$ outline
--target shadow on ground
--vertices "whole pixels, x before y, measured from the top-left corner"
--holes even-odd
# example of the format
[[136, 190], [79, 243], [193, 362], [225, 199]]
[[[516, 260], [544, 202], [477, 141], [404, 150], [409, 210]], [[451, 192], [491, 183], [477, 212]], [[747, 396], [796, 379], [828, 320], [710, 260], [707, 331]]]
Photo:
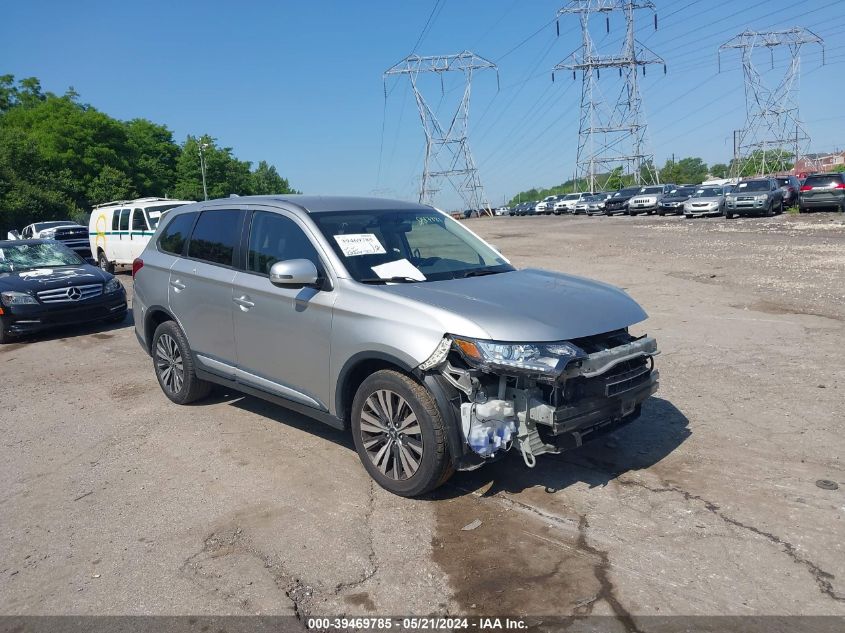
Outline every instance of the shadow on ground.
[[511, 450], [505, 458], [475, 471], [458, 473], [450, 480], [450, 485], [433, 494], [437, 499], [463, 495], [467, 491], [488, 487], [484, 495], [491, 496], [501, 491], [517, 493], [529, 488], [541, 487], [551, 494], [578, 482], [587, 483], [590, 487], [603, 486], [628, 471], [648, 468], [665, 458], [690, 436], [687, 417], [669, 401], [653, 397], [644, 403], [641, 418], [609, 435], [597, 439], [593, 442], [558, 455], [546, 455], [539, 457], [535, 468], [527, 468], [518, 450]]

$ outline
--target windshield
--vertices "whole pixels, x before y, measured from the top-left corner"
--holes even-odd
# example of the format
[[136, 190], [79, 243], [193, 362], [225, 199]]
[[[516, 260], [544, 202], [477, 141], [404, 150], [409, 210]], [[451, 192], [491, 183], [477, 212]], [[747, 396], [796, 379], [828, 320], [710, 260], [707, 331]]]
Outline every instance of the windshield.
[[663, 187], [643, 187], [640, 191], [640, 193], [647, 194], [658, 194], [663, 192]]
[[400, 211], [349, 211], [316, 213], [311, 216], [353, 278], [359, 281], [374, 282], [381, 280], [410, 281], [432, 281], [503, 272], [515, 270], [500, 255], [450, 217], [432, 209]]
[[14, 272], [46, 267], [77, 266], [85, 263], [81, 258], [59, 242], [46, 242], [35, 244], [24, 244], [0, 247], [0, 272]]
[[61, 226], [66, 225], [75, 225], [76, 223], [68, 221], [51, 221], [49, 222], [36, 223], [34, 226], [34, 230], [39, 232], [48, 228]]
[[627, 196], [629, 197], [634, 195], [640, 191], [640, 188], [628, 188], [617, 191], [612, 197], [618, 197]]
[[148, 218], [150, 230], [154, 232], [159, 222], [166, 212], [176, 207], [183, 206], [188, 203], [179, 203], [177, 204], [170, 204], [158, 205], [146, 208], [146, 213]]
[[737, 185], [736, 191], [740, 193], [747, 191], [770, 191], [770, 183], [765, 180], [760, 180], [758, 181], [752, 181], [742, 182]]
[[672, 196], [690, 196], [696, 191], [691, 188], [677, 188], [679, 189], [672, 190], [669, 195]]
[[701, 198], [718, 197], [722, 195], [722, 188], [703, 188], [696, 191], [692, 197], [697, 198]]
[[577, 194], [569, 194], [564, 197], [563, 200], [575, 200], [579, 199], [580, 195], [580, 194], [575, 193]]

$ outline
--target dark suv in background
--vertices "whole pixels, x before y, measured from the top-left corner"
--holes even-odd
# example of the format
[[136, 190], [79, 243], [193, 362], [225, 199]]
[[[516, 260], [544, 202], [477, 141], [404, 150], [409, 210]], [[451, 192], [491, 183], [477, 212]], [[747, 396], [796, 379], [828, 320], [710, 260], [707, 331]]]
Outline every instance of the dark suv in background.
[[778, 183], [783, 193], [783, 199], [784, 207], [793, 207], [798, 203], [799, 193], [801, 184], [795, 176], [779, 176], [774, 178]]
[[839, 211], [845, 212], [845, 173], [838, 172], [823, 174], [813, 174], [808, 176], [800, 188], [798, 204], [801, 213], [820, 208], [834, 208]]

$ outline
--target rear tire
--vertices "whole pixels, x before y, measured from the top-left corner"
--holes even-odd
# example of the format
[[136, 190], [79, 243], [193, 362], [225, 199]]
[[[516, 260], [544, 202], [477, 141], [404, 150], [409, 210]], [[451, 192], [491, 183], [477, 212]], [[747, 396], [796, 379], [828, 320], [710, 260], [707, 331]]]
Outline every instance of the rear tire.
[[194, 362], [191, 351], [186, 338], [180, 327], [173, 321], [166, 321], [158, 326], [154, 334], [151, 348], [155, 373], [162, 390], [169, 399], [177, 404], [188, 404], [206, 397], [211, 392], [212, 384], [196, 377]]
[[352, 402], [351, 417], [352, 433], [358, 455], [367, 472], [381, 487], [399, 496], [410, 497], [422, 495], [443, 484], [453, 473], [446, 441], [446, 427], [436, 402], [426, 388], [406, 375], [394, 370], [380, 370], [367, 377], [359, 387]]
[[114, 273], [114, 263], [109, 262], [104, 252], [101, 250], [98, 254], [98, 265], [100, 269], [106, 272], [110, 273]]

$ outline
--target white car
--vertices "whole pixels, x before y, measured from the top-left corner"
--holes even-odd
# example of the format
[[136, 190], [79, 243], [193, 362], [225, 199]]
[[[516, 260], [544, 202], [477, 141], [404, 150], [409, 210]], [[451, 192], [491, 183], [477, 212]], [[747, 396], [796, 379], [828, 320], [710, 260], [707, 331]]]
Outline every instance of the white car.
[[143, 251], [154, 232], [163, 214], [173, 208], [195, 202], [184, 200], [174, 200], [163, 198], [143, 198], [135, 200], [116, 201], [96, 206], [90, 217], [88, 230], [90, 243], [90, 250], [101, 269], [107, 272], [113, 272], [115, 265], [130, 265]]
[[585, 198], [594, 194], [591, 192], [580, 192], [565, 195], [559, 199], [554, 208], [554, 212], [557, 216], [562, 213], [574, 213], [575, 206]]
[[8, 233], [8, 239], [50, 239], [59, 241], [85, 259], [91, 259], [91, 254], [88, 236], [88, 229], [78, 223], [68, 220], [52, 221], [39, 222], [28, 225], [18, 234], [16, 230]]

